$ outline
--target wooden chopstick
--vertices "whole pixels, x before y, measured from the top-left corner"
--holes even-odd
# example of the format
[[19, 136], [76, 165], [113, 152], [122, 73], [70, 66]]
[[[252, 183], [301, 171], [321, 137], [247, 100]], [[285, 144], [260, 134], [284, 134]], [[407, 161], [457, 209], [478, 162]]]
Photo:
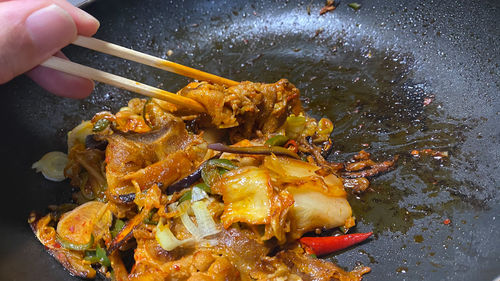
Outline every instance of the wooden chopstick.
[[171, 103], [191, 109], [198, 112], [205, 112], [205, 108], [195, 100], [188, 98], [157, 88], [119, 76], [79, 64], [53, 56], [40, 65], [47, 67], [73, 75], [97, 81], [147, 96], [167, 101]]
[[233, 86], [238, 84], [238, 82], [198, 70], [176, 63], [143, 53], [101, 40], [95, 38], [82, 36], [79, 35], [73, 44], [100, 52], [137, 62], [181, 75], [195, 79], [209, 81], [218, 84], [223, 84], [229, 86]]

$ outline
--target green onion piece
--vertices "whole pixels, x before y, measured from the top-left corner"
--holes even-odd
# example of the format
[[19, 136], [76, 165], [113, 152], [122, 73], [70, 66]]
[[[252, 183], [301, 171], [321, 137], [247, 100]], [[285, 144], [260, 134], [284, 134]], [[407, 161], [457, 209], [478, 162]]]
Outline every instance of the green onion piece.
[[201, 172], [201, 176], [204, 182], [209, 186], [211, 186], [221, 178], [219, 177], [221, 177], [217, 167], [213, 165], [209, 164], [205, 164], [207, 165], [203, 165]]
[[88, 261], [92, 263], [96, 263], [100, 262], [100, 259], [96, 256], [96, 252], [94, 251], [85, 251], [85, 253], [84, 260]]
[[109, 267], [111, 264], [109, 259], [106, 254], [106, 250], [105, 250], [98, 245], [97, 244], [96, 252], [96, 256], [99, 260], [100, 263], [104, 266]]
[[314, 254], [310, 254], [310, 257], [315, 258], [316, 258], [318, 257]]
[[146, 224], [153, 225], [157, 225], [158, 223], [158, 221], [156, 221], [152, 220], [152, 218], [154, 214], [156, 209], [155, 210], [151, 210], [147, 216], [148, 217], [144, 218], [143, 222]]
[[289, 139], [289, 138], [283, 135], [276, 135], [268, 139], [265, 143], [265, 145], [272, 146], [283, 146]]
[[106, 254], [106, 250], [100, 247], [100, 245], [97, 245], [97, 247], [95, 251], [86, 251], [85, 253], [84, 260], [91, 262], [92, 264], [97, 263], [99, 263], [104, 266], [109, 267], [111, 264], [109, 259]]
[[94, 132], [98, 132], [102, 131], [108, 127], [110, 123], [111, 122], [107, 119], [103, 118], [104, 119], [99, 119], [94, 125], [92, 131]]
[[210, 159], [212, 160], [208, 160], [206, 165], [212, 165], [218, 167], [223, 168], [227, 170], [230, 170], [238, 168], [231, 160], [225, 159]]
[[122, 230], [125, 225], [125, 222], [117, 218], [114, 224], [112, 231], [111, 229], [111, 234], [113, 238]]
[[357, 10], [361, 8], [361, 5], [358, 3], [356, 2], [352, 2], [354, 3], [350, 3], [347, 5], [355, 10]]
[[56, 234], [56, 239], [59, 244], [61, 244], [61, 246], [67, 249], [78, 251], [83, 251], [89, 249], [93, 246], [94, 242], [94, 238], [92, 234], [91, 235], [90, 240], [88, 243], [84, 244], [77, 244], [70, 242], [59, 236], [59, 234]]
[[192, 187], [195, 187], [199, 188], [204, 191], [208, 193], [211, 193], [211, 188], [205, 183], [198, 183], [200, 184], [196, 184], [196, 185]]
[[186, 192], [179, 198], [178, 202], [181, 203], [187, 200], [191, 200], [192, 194], [191, 190], [190, 190]]
[[292, 115], [288, 117], [287, 118], [285, 124], [285, 132], [286, 136], [292, 139], [296, 139], [301, 135], [305, 128], [306, 124], [306, 118], [303, 116], [296, 116]]
[[[208, 144], [208, 148], [213, 150], [231, 153], [238, 154], [256, 154], [271, 155], [271, 154], [288, 156], [297, 159], [301, 158], [294, 152], [290, 150], [283, 147], [277, 146], [263, 146], [241, 147], [233, 147], [227, 146], [221, 143]], [[203, 175], [203, 169], [202, 171], [202, 177]]]

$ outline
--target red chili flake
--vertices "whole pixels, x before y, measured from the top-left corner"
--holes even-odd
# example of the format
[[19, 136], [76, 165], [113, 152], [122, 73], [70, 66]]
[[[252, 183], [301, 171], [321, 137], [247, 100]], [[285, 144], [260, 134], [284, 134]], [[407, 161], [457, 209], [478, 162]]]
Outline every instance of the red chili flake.
[[443, 224], [448, 225], [452, 222], [451, 221], [450, 219], [445, 219], [443, 222]]
[[61, 247], [60, 243], [54, 243], [54, 248], [60, 248]]
[[179, 271], [180, 270], [180, 266], [178, 264], [174, 264], [173, 267], [175, 270]]
[[361, 146], [366, 147], [370, 146], [368, 145], [370, 144], [364, 143], [362, 144], [361, 145]]

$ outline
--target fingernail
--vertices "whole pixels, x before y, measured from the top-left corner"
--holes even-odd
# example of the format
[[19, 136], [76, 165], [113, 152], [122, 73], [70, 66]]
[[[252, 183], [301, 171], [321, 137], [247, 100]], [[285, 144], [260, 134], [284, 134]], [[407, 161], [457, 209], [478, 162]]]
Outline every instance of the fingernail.
[[77, 31], [76, 26], [72, 18], [66, 11], [55, 4], [50, 5], [34, 12], [25, 20], [25, 25], [34, 45], [40, 54], [53, 54], [58, 50], [72, 42], [76, 37]]
[[94, 17], [85, 11], [80, 9], [78, 9], [80, 19], [83, 21], [90, 22], [94, 22], [95, 25], [98, 26], [100, 25], [99, 21]]

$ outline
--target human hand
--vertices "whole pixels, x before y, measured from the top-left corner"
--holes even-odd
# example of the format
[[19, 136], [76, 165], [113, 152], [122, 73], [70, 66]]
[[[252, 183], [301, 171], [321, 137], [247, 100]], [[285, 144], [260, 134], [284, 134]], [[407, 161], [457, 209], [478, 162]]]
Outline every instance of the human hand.
[[38, 65], [53, 55], [65, 58], [60, 49], [74, 41], [77, 35], [92, 36], [98, 29], [99, 23], [96, 19], [87, 13], [73, 6], [64, 0], [14, 0], [8, 1], [0, 0], [0, 84], [5, 83], [17, 76], [26, 72], [34, 81], [47, 90], [57, 95], [75, 98], [82, 98], [88, 96], [93, 89], [94, 85], [92, 81], [47, 68]]

